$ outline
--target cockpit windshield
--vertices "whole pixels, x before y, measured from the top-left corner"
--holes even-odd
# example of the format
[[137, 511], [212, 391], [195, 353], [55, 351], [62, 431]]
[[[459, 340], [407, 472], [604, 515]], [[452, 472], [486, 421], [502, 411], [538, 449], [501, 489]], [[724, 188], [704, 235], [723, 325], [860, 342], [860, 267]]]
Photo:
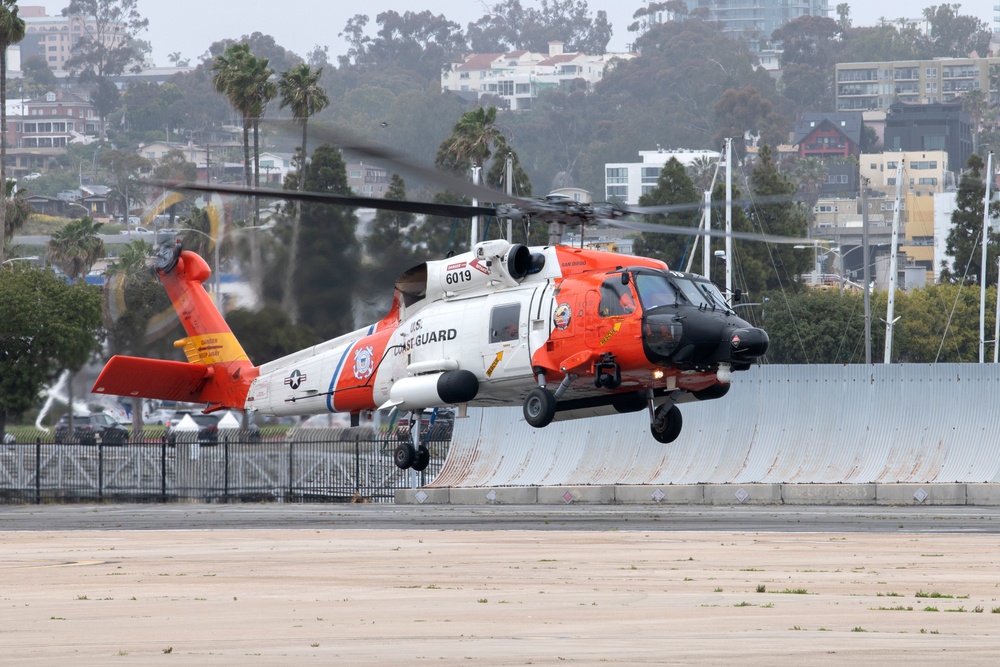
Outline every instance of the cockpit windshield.
[[675, 275], [668, 276], [659, 274], [638, 273], [635, 277], [636, 288], [643, 306], [646, 310], [666, 305], [675, 305], [683, 303], [715, 310], [732, 311], [717, 286], [710, 282], [686, 278]]

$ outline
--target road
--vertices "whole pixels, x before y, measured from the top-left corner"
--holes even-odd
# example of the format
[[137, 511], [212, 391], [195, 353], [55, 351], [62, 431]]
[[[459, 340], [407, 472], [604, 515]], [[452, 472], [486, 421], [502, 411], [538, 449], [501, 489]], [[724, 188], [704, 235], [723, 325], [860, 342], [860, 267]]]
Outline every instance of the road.
[[502, 530], [580, 531], [813, 532], [837, 533], [1000, 534], [1000, 507], [914, 507], [666, 506], [434, 506], [287, 504], [160, 504], [154, 505], [46, 505], [0, 506], [0, 531], [184, 530], [267, 530], [284, 529], [307, 530], [442, 530], [493, 531]]

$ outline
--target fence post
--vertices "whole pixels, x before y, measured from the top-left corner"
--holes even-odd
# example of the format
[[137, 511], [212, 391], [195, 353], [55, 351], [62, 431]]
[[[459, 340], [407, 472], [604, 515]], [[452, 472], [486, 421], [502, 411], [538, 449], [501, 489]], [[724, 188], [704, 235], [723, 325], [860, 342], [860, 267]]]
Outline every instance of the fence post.
[[104, 449], [103, 448], [103, 438], [97, 443], [98, 451], [98, 497], [100, 501], [103, 501], [104, 469], [103, 460]]
[[360, 495], [360, 434], [355, 434], [355, 492], [356, 494]]
[[40, 438], [36, 436], [35, 451], [35, 505], [41, 505], [41, 498], [40, 467], [41, 469], [40, 461], [41, 455], [40, 457], [41, 445]]
[[223, 494], [224, 502], [228, 503], [230, 499], [229, 497], [230, 481], [229, 475], [230, 471], [229, 462], [229, 436], [225, 435], [223, 438], [224, 454], [224, 490]]
[[288, 481], [286, 502], [292, 502], [294, 497], [294, 441], [288, 442]]
[[161, 493], [161, 499], [165, 504], [167, 501], [167, 473], [166, 469], [167, 465], [167, 437], [165, 434], [161, 439], [161, 469], [160, 473]]

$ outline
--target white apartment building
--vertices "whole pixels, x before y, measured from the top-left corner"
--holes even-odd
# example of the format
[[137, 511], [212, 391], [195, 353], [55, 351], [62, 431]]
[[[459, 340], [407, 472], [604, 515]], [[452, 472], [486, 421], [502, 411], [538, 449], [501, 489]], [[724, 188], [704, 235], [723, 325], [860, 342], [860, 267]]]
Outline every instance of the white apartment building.
[[549, 43], [549, 54], [515, 51], [508, 53], [472, 54], [460, 63], [452, 63], [443, 70], [441, 77], [442, 92], [453, 92], [477, 99], [487, 96], [494, 96], [503, 99], [510, 110], [531, 109], [531, 101], [544, 91], [573, 85], [577, 81], [584, 81], [588, 89], [603, 78], [606, 67], [615, 59], [632, 59], [636, 54], [630, 53], [608, 54], [592, 56], [581, 53], [563, 53], [563, 42], [555, 41]]
[[676, 158], [685, 168], [699, 158], [717, 161], [722, 157], [718, 151], [681, 149], [667, 150], [658, 148], [654, 151], [638, 151], [642, 161], [634, 163], [605, 163], [605, 199], [610, 201], [622, 202], [629, 205], [637, 205], [640, 197], [655, 188], [663, 167], [669, 159]]

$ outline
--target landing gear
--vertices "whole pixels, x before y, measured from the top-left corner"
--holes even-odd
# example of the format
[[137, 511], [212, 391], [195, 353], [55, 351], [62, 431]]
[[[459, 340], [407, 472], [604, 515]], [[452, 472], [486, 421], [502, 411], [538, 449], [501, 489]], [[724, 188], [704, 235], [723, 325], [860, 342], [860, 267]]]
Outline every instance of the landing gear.
[[682, 416], [678, 407], [673, 404], [663, 404], [656, 409], [655, 414], [650, 426], [651, 433], [658, 442], [666, 444], [673, 442], [680, 434], [682, 427]]
[[528, 424], [536, 428], [543, 428], [551, 422], [555, 415], [557, 402], [555, 397], [546, 387], [536, 387], [530, 391], [524, 400], [523, 407], [524, 417]]
[[400, 442], [395, 449], [393, 460], [397, 467], [404, 470], [414, 467], [414, 464], [418, 456], [416, 448], [410, 442]]
[[429, 464], [430, 458], [430, 453], [428, 447], [425, 445], [421, 444], [417, 449], [415, 458], [411, 466], [414, 471], [421, 472], [426, 469]]

